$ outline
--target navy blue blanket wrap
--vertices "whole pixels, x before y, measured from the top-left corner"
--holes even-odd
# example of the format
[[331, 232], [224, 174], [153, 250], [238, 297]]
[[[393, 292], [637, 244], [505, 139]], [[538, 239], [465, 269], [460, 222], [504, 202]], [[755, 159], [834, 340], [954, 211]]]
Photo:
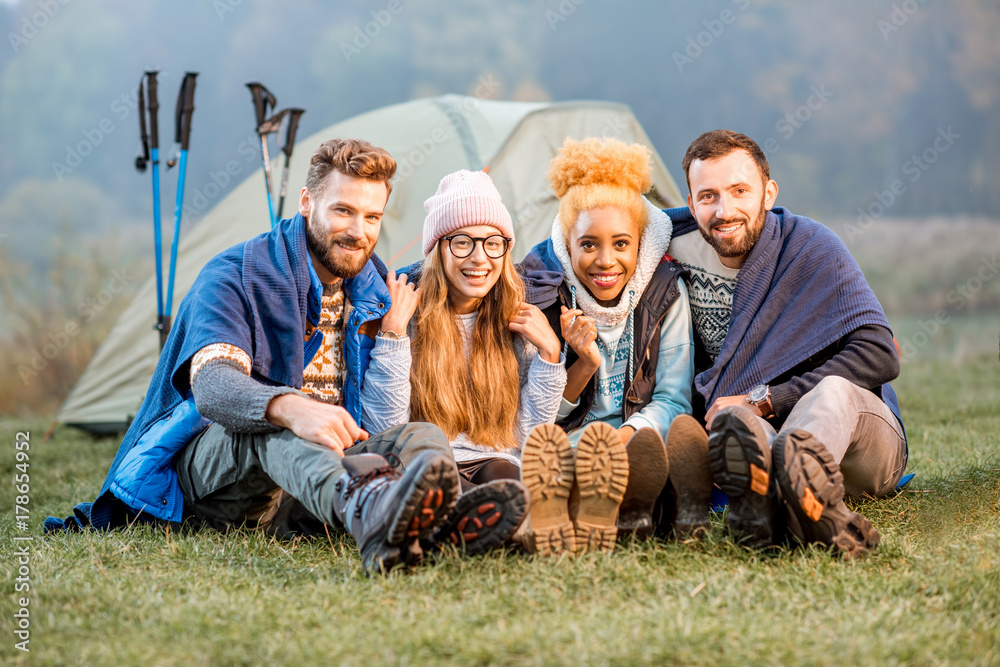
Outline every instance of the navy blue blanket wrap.
[[[885, 314], [857, 264], [840, 239], [828, 228], [813, 220], [777, 207], [767, 213], [762, 234], [740, 271], [734, 295], [729, 330], [715, 364], [695, 377], [695, 387], [709, 405], [719, 397], [745, 394], [756, 385], [770, 382], [863, 325], [878, 325], [891, 330]], [[675, 237], [685, 233], [697, 232], [697, 225], [687, 207], [664, 210], [673, 222]], [[899, 410], [893, 390], [887, 383], [879, 394], [899, 419]]]

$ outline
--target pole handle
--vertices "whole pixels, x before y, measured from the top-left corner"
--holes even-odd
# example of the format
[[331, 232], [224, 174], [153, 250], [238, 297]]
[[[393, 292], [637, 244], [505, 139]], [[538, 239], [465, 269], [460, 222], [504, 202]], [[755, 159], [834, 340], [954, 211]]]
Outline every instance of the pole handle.
[[150, 157], [149, 141], [146, 124], [146, 119], [145, 115], [146, 111], [145, 96], [144, 92], [145, 76], [140, 79], [138, 90], [138, 101], [140, 136], [140, 152], [135, 159], [135, 167], [140, 172], [144, 172]]
[[255, 126], [260, 127], [266, 120], [269, 108], [273, 110], [276, 105], [277, 101], [274, 95], [262, 84], [258, 82], [251, 82], [246, 84], [250, 90], [252, 95], [255, 112]]
[[283, 121], [289, 110], [284, 108], [273, 115], [257, 127], [257, 132], [260, 136], [264, 137], [269, 134], [278, 132]]
[[175, 142], [180, 144], [182, 152], [188, 150], [192, 118], [194, 109], [194, 97], [197, 72], [186, 72], [182, 82], [177, 101], [176, 114]]
[[296, 134], [301, 115], [306, 111], [300, 108], [293, 108], [288, 110], [289, 116], [288, 125], [286, 131], [286, 140], [283, 149], [286, 159], [290, 159], [293, 151]]
[[146, 76], [148, 99], [149, 125], [150, 125], [151, 145], [151, 149], [158, 149], [158, 111], [159, 107], [158, 98], [158, 86], [157, 79], [158, 71], [147, 71]]

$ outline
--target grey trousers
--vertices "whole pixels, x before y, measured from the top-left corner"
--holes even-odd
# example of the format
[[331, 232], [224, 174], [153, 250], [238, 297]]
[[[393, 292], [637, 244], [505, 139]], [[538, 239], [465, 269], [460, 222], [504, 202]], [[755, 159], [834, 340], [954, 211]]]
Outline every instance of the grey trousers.
[[[906, 444], [900, 423], [885, 403], [873, 393], [837, 376], [827, 376], [810, 391], [801, 397], [781, 427], [782, 434], [797, 428], [808, 432], [823, 444], [839, 464], [843, 475], [846, 495], [854, 497], [868, 496], [883, 497], [892, 492], [902, 475], [906, 464]], [[758, 418], [772, 442], [778, 434], [766, 420]]]
[[[174, 465], [185, 500], [185, 516], [223, 531], [236, 526], [245, 525], [281, 535], [321, 532], [324, 523], [343, 529], [334, 511], [335, 484], [346, 472], [340, 455], [330, 448], [301, 439], [288, 430], [262, 434], [245, 434], [233, 432], [213, 423], [192, 440], [175, 459]], [[398, 456], [403, 469], [422, 451], [433, 450], [453, 458], [451, 446], [445, 435], [437, 426], [426, 423], [412, 423], [392, 428], [370, 437], [345, 451], [345, 455], [368, 453]]]

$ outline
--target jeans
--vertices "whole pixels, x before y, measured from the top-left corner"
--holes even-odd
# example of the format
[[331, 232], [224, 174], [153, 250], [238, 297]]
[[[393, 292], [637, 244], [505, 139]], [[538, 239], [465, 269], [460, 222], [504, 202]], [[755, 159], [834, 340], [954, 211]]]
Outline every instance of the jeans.
[[[334, 511], [335, 484], [346, 472], [343, 466], [343, 457], [332, 449], [299, 438], [287, 430], [261, 434], [236, 433], [213, 423], [192, 440], [175, 459], [174, 465], [185, 500], [185, 515], [221, 530], [244, 525], [281, 535], [310, 532], [325, 523], [343, 529]], [[398, 456], [403, 470], [422, 451], [433, 450], [452, 457], [452, 449], [444, 433], [436, 426], [425, 423], [411, 423], [388, 429], [345, 450], [345, 455], [368, 453]], [[312, 526], [313, 530], [303, 530], [287, 525], [291, 519], [298, 526]]]

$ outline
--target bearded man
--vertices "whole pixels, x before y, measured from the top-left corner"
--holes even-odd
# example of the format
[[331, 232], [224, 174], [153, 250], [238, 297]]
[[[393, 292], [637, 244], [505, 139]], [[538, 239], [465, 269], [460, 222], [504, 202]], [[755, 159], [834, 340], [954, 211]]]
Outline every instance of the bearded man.
[[846, 507], [844, 497], [883, 497], [895, 491], [906, 466], [907, 446], [895, 394], [888, 383], [899, 375], [899, 360], [886, 316], [859, 268], [839, 238], [818, 222], [774, 207], [778, 192], [763, 151], [750, 138], [727, 129], [703, 133], [690, 145], [682, 161], [689, 190], [688, 207], [666, 210], [676, 226], [668, 252], [690, 271], [689, 289], [696, 344], [695, 413], [703, 416], [709, 435], [690, 418], [674, 425], [706, 446], [714, 483], [729, 496], [728, 528], [745, 544], [763, 546], [778, 538], [783, 521], [798, 540], [825, 544], [852, 558], [877, 546], [879, 534], [868, 519]]
[[274, 229], [222, 252], [207, 263], [184, 298], [141, 407], [123, 441], [96, 502], [78, 506], [75, 518], [47, 520], [45, 529], [112, 528], [148, 518], [168, 522], [190, 520], [224, 530], [241, 525], [283, 536], [314, 532], [325, 524], [344, 528], [357, 539], [366, 571], [385, 571], [400, 563], [415, 563], [423, 556], [420, 541], [432, 537], [454, 508], [459, 491], [457, 470], [448, 440], [435, 425], [409, 423], [370, 437], [361, 427], [364, 399], [364, 377], [382, 318], [391, 306], [384, 265], [373, 253], [397, 164], [387, 152], [364, 141], [333, 139], [322, 144], [312, 157], [297, 216], [281, 221]]

